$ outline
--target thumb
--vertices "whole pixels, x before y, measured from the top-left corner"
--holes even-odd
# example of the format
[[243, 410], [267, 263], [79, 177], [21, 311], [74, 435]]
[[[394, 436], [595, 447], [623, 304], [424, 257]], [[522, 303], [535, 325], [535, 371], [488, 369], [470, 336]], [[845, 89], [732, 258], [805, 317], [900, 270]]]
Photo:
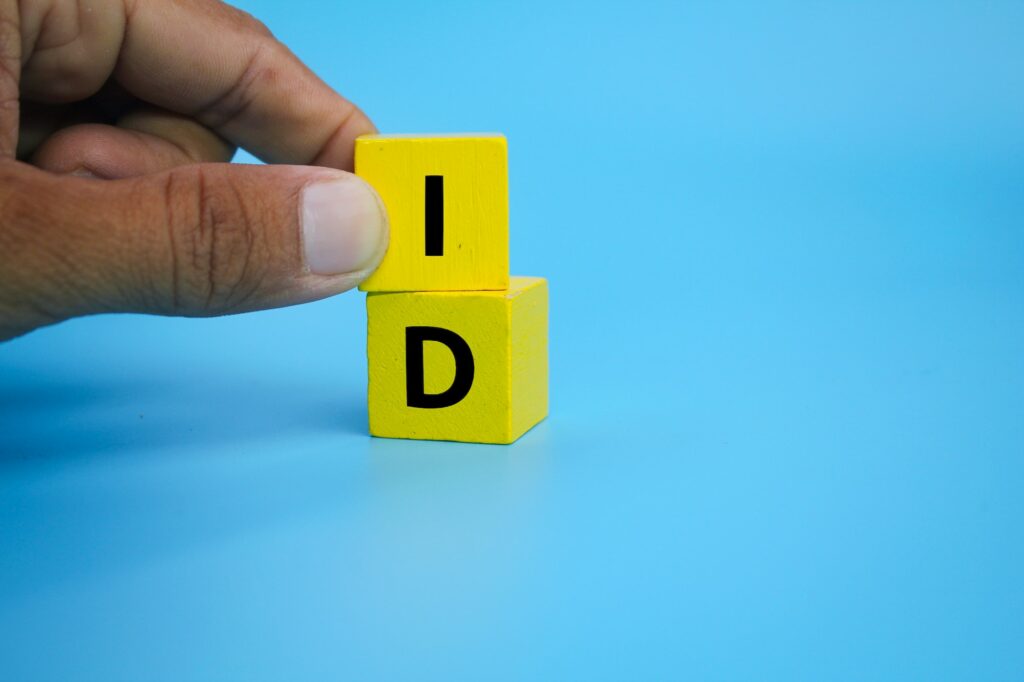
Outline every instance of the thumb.
[[68, 317], [100, 312], [144, 312], [173, 315], [208, 316], [282, 306], [321, 298], [353, 288], [377, 266], [388, 244], [388, 223], [383, 205], [371, 186], [348, 172], [315, 167], [206, 164], [180, 167], [163, 173], [116, 181], [54, 176], [12, 161], [0, 168], [0, 340]]

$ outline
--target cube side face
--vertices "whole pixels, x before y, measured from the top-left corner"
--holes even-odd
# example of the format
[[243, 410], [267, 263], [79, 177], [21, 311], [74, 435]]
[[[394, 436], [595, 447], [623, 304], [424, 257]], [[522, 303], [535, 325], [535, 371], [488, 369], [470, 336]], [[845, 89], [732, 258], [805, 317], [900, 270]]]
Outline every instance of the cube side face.
[[[410, 292], [406, 293], [372, 293], [367, 296], [369, 385], [368, 400], [371, 435], [382, 437], [490, 443], [510, 442], [510, 420], [511, 402], [508, 303], [500, 293], [462, 292]], [[463, 397], [453, 404], [427, 407], [420, 404], [432, 400], [465, 383], [466, 363], [460, 364], [458, 339], [462, 340], [472, 356], [472, 382]], [[417, 358], [422, 358], [422, 383], [414, 378], [410, 386], [410, 371], [417, 371]]]
[[376, 189], [389, 213], [391, 235], [389, 249], [380, 266], [359, 288], [371, 292], [504, 290], [509, 282], [509, 238], [507, 142], [501, 135], [475, 136], [425, 137], [395, 136], [363, 136], [355, 144], [355, 172]]
[[514, 441], [547, 416], [549, 404], [549, 369], [548, 336], [549, 293], [547, 282], [542, 278], [513, 277], [510, 284], [510, 338], [512, 402], [511, 436]]

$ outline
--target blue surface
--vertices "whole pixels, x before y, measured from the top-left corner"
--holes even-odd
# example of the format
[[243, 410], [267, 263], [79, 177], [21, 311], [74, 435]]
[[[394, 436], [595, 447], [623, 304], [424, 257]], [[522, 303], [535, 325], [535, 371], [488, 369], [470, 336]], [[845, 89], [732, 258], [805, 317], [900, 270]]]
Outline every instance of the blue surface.
[[363, 299], [356, 293], [300, 308], [206, 321], [110, 316], [79, 320], [0, 346], [0, 674], [3, 679], [931, 679], [1024, 678], [1024, 40], [1024, 5], [1017, 3], [443, 3], [275, 3], [244, 3], [333, 85], [363, 105], [384, 131], [501, 130], [510, 137], [513, 271], [551, 279], [552, 417], [511, 447], [371, 440], [366, 434]]

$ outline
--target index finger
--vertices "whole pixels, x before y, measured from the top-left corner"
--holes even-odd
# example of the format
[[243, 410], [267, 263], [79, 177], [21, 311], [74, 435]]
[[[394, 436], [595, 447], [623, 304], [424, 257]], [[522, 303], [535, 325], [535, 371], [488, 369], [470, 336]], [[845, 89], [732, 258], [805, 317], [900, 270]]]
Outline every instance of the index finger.
[[[272, 163], [313, 164], [351, 170], [353, 143], [356, 136], [375, 130], [368, 118], [353, 104], [325, 84], [260, 23], [247, 14], [215, 0], [123, 0], [105, 0], [124, 8], [123, 22], [104, 22], [124, 26], [120, 31], [109, 25], [89, 30], [90, 22], [82, 19], [76, 40], [95, 44], [77, 47], [79, 56], [121, 49], [115, 60], [108, 62], [114, 78], [131, 94], [149, 103], [193, 118], [235, 144]], [[56, 88], [60, 78], [47, 79], [44, 68], [30, 68], [25, 76], [32, 79], [31, 89], [37, 91], [52, 82]], [[51, 53], [39, 64], [62, 64], [66, 77], [68, 61]], [[79, 67], [87, 70], [106, 60], [96, 59]], [[75, 49], [74, 43], [56, 49]], [[58, 12], [46, 15], [56, 19]], [[85, 3], [77, 3], [80, 12]]]
[[127, 9], [124, 40], [114, 76], [133, 94], [158, 106], [191, 116], [267, 162], [322, 165], [351, 170], [354, 138], [375, 130], [371, 122], [356, 106], [333, 91], [255, 19], [232, 7], [208, 0], [177, 2], [136, 0]]

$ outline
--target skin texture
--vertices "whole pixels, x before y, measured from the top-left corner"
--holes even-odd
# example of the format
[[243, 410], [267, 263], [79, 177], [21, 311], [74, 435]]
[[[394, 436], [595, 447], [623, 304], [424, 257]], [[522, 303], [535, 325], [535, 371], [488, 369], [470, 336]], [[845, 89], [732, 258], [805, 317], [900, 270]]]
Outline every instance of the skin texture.
[[[354, 105], [330, 89], [253, 17], [215, 0], [0, 0], [0, 341], [78, 315], [118, 311], [197, 316], [225, 314], [308, 301], [349, 289], [370, 273], [382, 254], [360, 271], [329, 276], [312, 275], [304, 265], [300, 222], [302, 189], [313, 183], [343, 179], [352, 168], [353, 139], [375, 130], [370, 120]], [[246, 166], [225, 164], [240, 146], [273, 166]]]

